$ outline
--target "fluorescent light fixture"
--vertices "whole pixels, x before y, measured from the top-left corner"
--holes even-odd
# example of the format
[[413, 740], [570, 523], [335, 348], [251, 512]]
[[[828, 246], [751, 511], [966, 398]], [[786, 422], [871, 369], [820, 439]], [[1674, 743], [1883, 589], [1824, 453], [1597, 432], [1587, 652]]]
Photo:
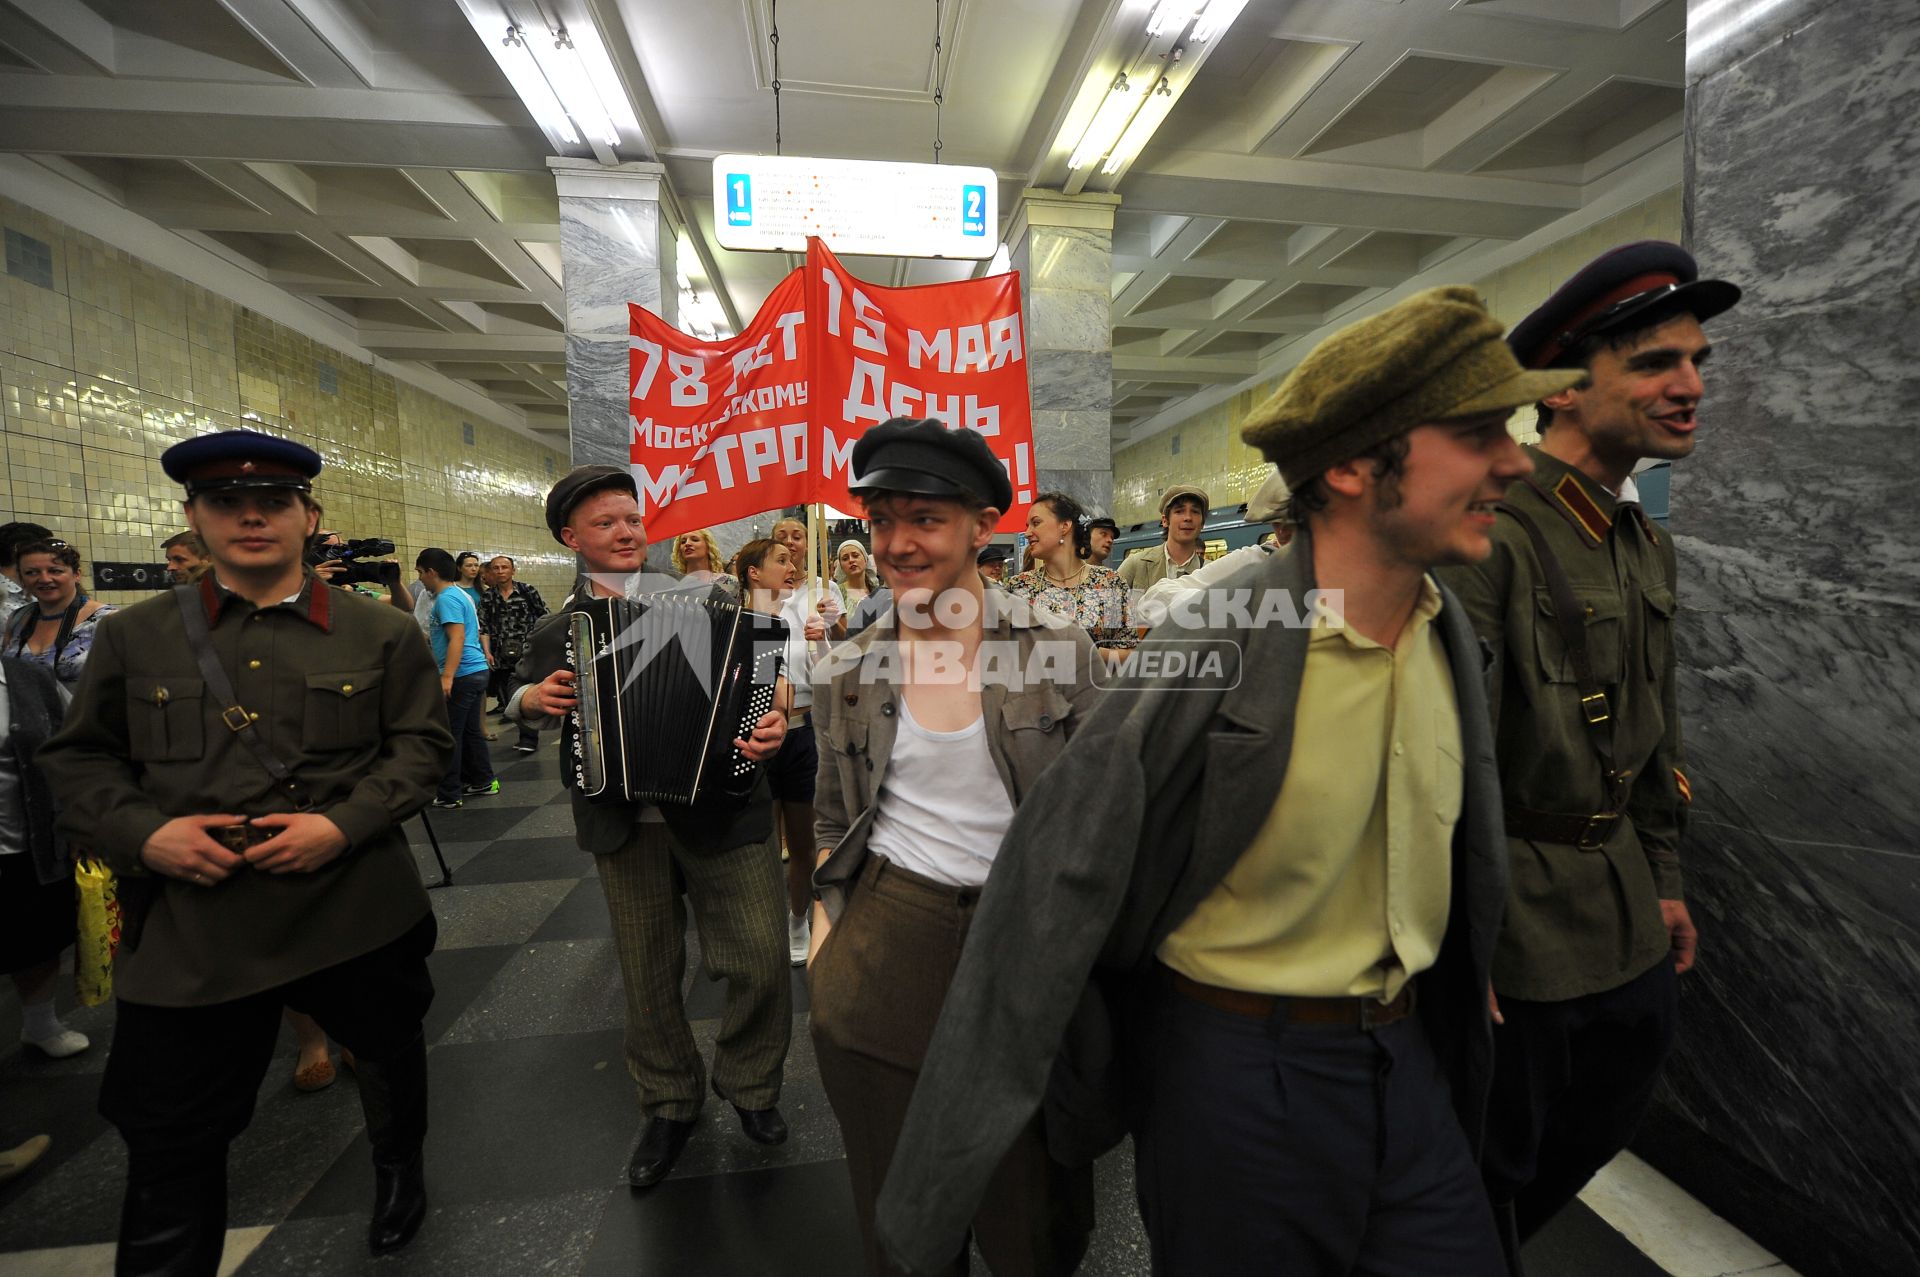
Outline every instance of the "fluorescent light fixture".
[[1162, 76], [1111, 149], [1101, 169], [1102, 174], [1112, 175], [1139, 153], [1170, 111], [1176, 100], [1167, 77]]
[[530, 49], [522, 29], [516, 25], [508, 24], [496, 59], [521, 99], [540, 126], [569, 145], [581, 145], [581, 138]]
[[602, 43], [591, 24], [572, 29], [562, 24], [548, 36], [550, 48], [542, 46], [537, 37], [532, 49], [550, 83], [579, 127], [598, 136], [612, 149], [621, 144], [622, 116], [631, 131], [639, 131]]
[[1204, 42], [1224, 32], [1235, 21], [1249, 0], [1209, 0], [1203, 11], [1198, 17], [1192, 32], [1192, 39], [1196, 42]]
[[1130, 85], [1123, 71], [1115, 79], [1069, 158], [1069, 169], [1076, 170], [1085, 167], [1106, 155], [1127, 127], [1127, 123], [1135, 111], [1138, 100], [1132, 96]]
[[1187, 23], [1195, 19], [1207, 6], [1206, 0], [1159, 0], [1149, 19], [1147, 30], [1148, 36], [1158, 36], [1170, 30], [1177, 31], [1185, 27]]

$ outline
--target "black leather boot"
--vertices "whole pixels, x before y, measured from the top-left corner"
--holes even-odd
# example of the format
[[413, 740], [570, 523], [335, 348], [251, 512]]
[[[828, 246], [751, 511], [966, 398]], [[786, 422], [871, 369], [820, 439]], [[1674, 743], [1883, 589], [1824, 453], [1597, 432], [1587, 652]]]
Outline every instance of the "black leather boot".
[[172, 1175], [137, 1184], [130, 1178], [125, 1195], [115, 1265], [115, 1277], [214, 1277], [223, 1253], [226, 1218], [226, 1184], [223, 1152], [221, 1163], [194, 1173]]
[[368, 1232], [369, 1250], [376, 1254], [398, 1249], [411, 1240], [424, 1218], [427, 1206], [424, 1178], [423, 1147], [427, 1124], [427, 1073], [424, 1037], [418, 1037], [387, 1060], [375, 1063], [364, 1055], [357, 1056], [356, 1069], [375, 1173], [373, 1213]]

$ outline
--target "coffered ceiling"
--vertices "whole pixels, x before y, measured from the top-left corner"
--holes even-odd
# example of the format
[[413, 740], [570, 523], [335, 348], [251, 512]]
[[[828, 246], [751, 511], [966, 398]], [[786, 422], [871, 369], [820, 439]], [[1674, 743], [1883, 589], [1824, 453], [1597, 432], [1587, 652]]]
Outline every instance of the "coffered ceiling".
[[[1006, 210], [1027, 185], [1118, 190], [1113, 296], [1116, 443], [1151, 432], [1294, 362], [1324, 328], [1409, 288], [1473, 275], [1632, 191], [1678, 181], [1685, 0], [1251, 0], [1225, 34], [1181, 48], [1191, 77], [1142, 154], [1111, 176], [1074, 174], [1066, 165], [1089, 101], [1142, 49], [1151, 0], [789, 0], [779, 7], [782, 149], [844, 158], [933, 159], [937, 86], [942, 159], [997, 170]], [[392, 360], [421, 365], [487, 396], [523, 427], [550, 437], [565, 430], [562, 279], [556, 198], [545, 160], [553, 151], [478, 32], [493, 4], [503, 31], [517, 10], [600, 34], [640, 127], [612, 158], [662, 161], [695, 247], [691, 276], [737, 324], [791, 266], [785, 256], [724, 252], [713, 242], [709, 162], [716, 153], [774, 149], [770, 0], [467, 0], [383, 0], [0, 0], [0, 153], [241, 267]], [[880, 283], [920, 283], [968, 273], [974, 264], [872, 259], [851, 264]]]

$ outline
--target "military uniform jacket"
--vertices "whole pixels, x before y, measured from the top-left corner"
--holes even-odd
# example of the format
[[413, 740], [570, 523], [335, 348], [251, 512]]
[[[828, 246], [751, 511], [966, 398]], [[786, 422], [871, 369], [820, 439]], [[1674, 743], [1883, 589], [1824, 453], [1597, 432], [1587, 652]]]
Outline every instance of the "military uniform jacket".
[[316, 873], [271, 874], [242, 867], [221, 884], [203, 886], [147, 873], [138, 856], [145, 842], [170, 818], [226, 812], [249, 818], [295, 810], [293, 802], [222, 718], [223, 705], [205, 685], [171, 590], [104, 618], [63, 727], [37, 755], [62, 808], [59, 827], [76, 849], [102, 857], [118, 875], [131, 875], [152, 896], [138, 946], [116, 958], [115, 991], [130, 1002], [164, 1006], [210, 1005], [252, 994], [371, 951], [405, 933], [430, 907], [400, 822], [423, 808], [443, 772], [452, 741], [438, 669], [416, 625], [389, 605], [314, 585], [311, 575], [297, 599], [262, 608], [219, 587], [209, 572], [198, 585], [216, 655], [254, 729], [311, 795], [312, 810], [328, 817], [346, 835], [349, 849]]
[[1671, 539], [1634, 504], [1621, 506], [1604, 488], [1564, 463], [1530, 446], [1535, 473], [1511, 489], [1493, 531], [1493, 552], [1485, 562], [1441, 572], [1494, 652], [1489, 688], [1504, 798], [1516, 833], [1523, 827], [1514, 809], [1579, 816], [1610, 811], [1609, 783], [1594, 745], [1540, 560], [1513, 510], [1530, 516], [1567, 574], [1582, 611], [1590, 663], [1613, 716], [1614, 766], [1627, 775], [1622, 814], [1585, 851], [1572, 844], [1510, 836], [1512, 893], [1494, 966], [1496, 992], [1528, 1000], [1559, 1001], [1623, 985], [1668, 956], [1669, 942], [1658, 901], [1682, 897], [1678, 853], [1686, 793], [1675, 695], [1675, 557]]
[[[935, 1270], [964, 1243], [970, 1221], [1005, 1150], [1045, 1098], [1049, 1149], [1065, 1165], [1089, 1162], [1123, 1137], [1128, 986], [1153, 970], [1159, 945], [1223, 879], [1269, 816], [1284, 783], [1293, 742], [1295, 706], [1311, 630], [1228, 618], [1217, 628], [1155, 630], [1140, 651], [1196, 641], [1239, 648], [1244, 674], [1231, 688], [1200, 689], [1140, 676], [1097, 694], [1094, 710], [1041, 780], [1039, 799], [1019, 806], [984, 892], [927, 1054], [875, 1212], [881, 1243], [910, 1271]], [[1505, 840], [1483, 682], [1483, 651], [1462, 610], [1444, 586], [1436, 625], [1446, 651], [1458, 706], [1464, 767], [1462, 809], [1454, 830], [1448, 924], [1437, 962], [1418, 978], [1417, 1013], [1450, 1080], [1454, 1110], [1472, 1148], [1479, 1148], [1494, 1050], [1486, 994], [1495, 936], [1506, 897]], [[1216, 588], [1251, 590], [1250, 618], [1260, 617], [1269, 591], [1283, 591], [1297, 610], [1314, 585], [1310, 536], [1303, 532], [1288, 549], [1234, 573]]]

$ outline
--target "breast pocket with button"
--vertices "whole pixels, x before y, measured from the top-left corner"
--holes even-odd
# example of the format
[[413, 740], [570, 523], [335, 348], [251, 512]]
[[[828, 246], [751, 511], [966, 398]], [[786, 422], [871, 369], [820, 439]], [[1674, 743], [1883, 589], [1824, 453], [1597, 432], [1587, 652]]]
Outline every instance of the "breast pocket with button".
[[[1595, 678], [1601, 687], [1615, 687], [1623, 681], [1625, 644], [1625, 606], [1616, 593], [1575, 589], [1576, 603], [1581, 608], [1589, 663]], [[1549, 590], [1537, 589], [1534, 622], [1536, 656], [1544, 682], [1572, 684], [1577, 682], [1573, 665], [1561, 632]]]
[[202, 757], [205, 749], [205, 726], [203, 714], [204, 684], [199, 678], [167, 677], [129, 677], [126, 681], [126, 706], [129, 752], [134, 761], [165, 762], [189, 761]]
[[385, 671], [374, 669], [306, 674], [302, 745], [309, 750], [330, 751], [358, 749], [374, 745], [379, 740], [381, 687]]

